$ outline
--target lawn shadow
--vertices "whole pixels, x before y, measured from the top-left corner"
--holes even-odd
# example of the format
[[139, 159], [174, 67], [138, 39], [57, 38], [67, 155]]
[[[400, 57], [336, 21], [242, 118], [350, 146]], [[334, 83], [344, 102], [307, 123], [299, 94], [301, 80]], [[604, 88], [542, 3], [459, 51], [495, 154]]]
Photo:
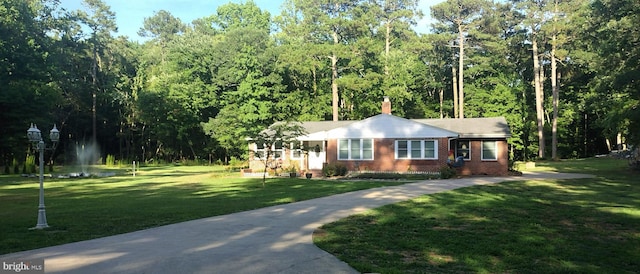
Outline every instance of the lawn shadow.
[[322, 235], [316, 242], [319, 246], [337, 256], [362, 272], [396, 273], [425, 272], [434, 273], [469, 272], [500, 273], [553, 273], [562, 272], [585, 273], [610, 273], [633, 272], [640, 268], [640, 237], [640, 187], [629, 182], [602, 178], [553, 181], [532, 181], [506, 182], [494, 185], [470, 187], [426, 196], [416, 199], [375, 209], [366, 214], [351, 217], [323, 227]]

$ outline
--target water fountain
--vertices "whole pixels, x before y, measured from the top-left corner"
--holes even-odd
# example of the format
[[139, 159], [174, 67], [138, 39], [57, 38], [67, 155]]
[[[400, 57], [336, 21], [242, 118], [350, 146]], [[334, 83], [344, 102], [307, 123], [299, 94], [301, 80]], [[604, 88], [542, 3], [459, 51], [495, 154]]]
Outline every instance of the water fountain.
[[81, 168], [81, 172], [77, 173], [70, 173], [69, 176], [73, 178], [76, 177], [87, 177], [91, 176], [90, 168], [92, 164], [96, 164], [100, 157], [100, 153], [97, 144], [92, 142], [87, 144], [76, 144], [76, 159]]

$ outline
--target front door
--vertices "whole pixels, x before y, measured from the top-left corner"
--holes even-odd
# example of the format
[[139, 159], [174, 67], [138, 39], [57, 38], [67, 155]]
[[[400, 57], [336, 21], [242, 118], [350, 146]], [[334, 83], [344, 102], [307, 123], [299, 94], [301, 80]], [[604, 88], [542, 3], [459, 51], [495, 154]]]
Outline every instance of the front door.
[[325, 161], [326, 154], [324, 148], [323, 142], [321, 141], [310, 141], [309, 143], [308, 160], [308, 165], [309, 169], [314, 170], [321, 170]]

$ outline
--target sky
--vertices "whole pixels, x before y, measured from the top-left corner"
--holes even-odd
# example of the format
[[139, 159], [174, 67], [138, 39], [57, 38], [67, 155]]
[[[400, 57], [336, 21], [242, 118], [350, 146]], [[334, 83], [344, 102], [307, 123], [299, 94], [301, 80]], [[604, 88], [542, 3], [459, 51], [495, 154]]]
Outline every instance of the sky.
[[[200, 18], [214, 14], [219, 6], [232, 2], [237, 3], [242, 3], [247, 1], [233, 0], [103, 0], [103, 2], [110, 6], [112, 11], [116, 13], [116, 23], [118, 27], [118, 31], [117, 36], [128, 36], [130, 40], [139, 41], [143, 39], [137, 35], [138, 30], [142, 27], [144, 19], [153, 16], [156, 11], [165, 10], [185, 23], [190, 23], [195, 19]], [[419, 7], [425, 15], [415, 28], [418, 33], [426, 33], [429, 27], [431, 20], [429, 16], [430, 12], [429, 7], [445, 0], [419, 0]], [[280, 9], [284, 0], [253, 0], [256, 5], [262, 9], [270, 12], [272, 16], [280, 14]], [[61, 0], [60, 6], [68, 10], [85, 9], [82, 5], [83, 0]]]

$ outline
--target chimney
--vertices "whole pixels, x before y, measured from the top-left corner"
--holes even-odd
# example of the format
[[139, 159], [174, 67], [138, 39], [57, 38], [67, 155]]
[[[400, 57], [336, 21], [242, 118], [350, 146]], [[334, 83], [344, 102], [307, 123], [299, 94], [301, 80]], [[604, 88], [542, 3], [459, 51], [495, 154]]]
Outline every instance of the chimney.
[[384, 96], [384, 99], [382, 103], [382, 114], [391, 114], [391, 103], [388, 96]]

